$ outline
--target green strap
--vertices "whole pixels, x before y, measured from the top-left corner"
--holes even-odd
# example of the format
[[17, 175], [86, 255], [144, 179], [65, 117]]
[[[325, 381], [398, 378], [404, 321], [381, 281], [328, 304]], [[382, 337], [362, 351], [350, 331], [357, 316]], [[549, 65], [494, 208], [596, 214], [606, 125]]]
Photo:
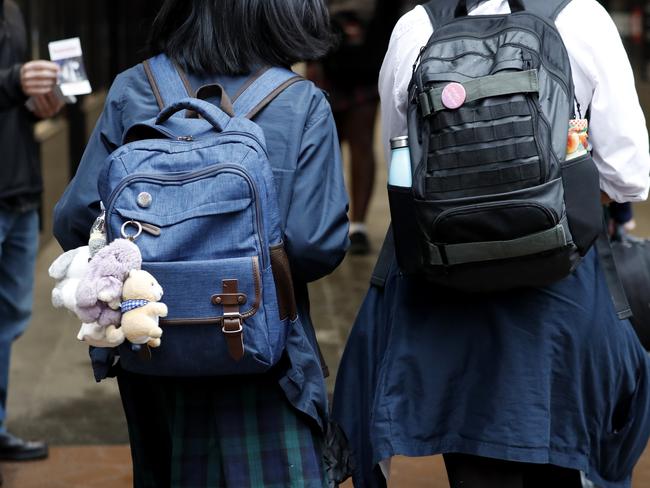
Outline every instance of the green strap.
[[[555, 227], [542, 232], [507, 241], [496, 241], [469, 243], [435, 246], [430, 246], [430, 255], [431, 263], [435, 265], [456, 265], [468, 263], [499, 260], [531, 255], [563, 247], [568, 244], [563, 224], [559, 224]], [[446, 259], [444, 259], [439, 248], [443, 249]]]
[[[462, 84], [466, 91], [466, 103], [486, 98], [521, 93], [539, 92], [539, 85], [538, 81], [537, 70], [527, 70], [529, 71], [511, 72], [503, 72], [469, 81]], [[420, 94], [419, 99], [422, 114], [425, 118], [433, 113], [447, 109], [442, 102], [442, 94], [445, 87], [434, 88]]]

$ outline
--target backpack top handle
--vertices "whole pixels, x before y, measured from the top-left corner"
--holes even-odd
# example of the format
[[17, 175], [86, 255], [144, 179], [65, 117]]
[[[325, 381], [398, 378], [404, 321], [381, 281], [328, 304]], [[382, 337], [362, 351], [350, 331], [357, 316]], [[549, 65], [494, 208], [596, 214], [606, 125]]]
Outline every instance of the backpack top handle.
[[[468, 14], [467, 0], [459, 0], [458, 4], [455, 11], [455, 17], [457, 18], [469, 15]], [[508, 0], [510, 7], [512, 13], [517, 12], [525, 11], [525, 8], [521, 0]]]
[[194, 98], [185, 98], [168, 106], [159, 114], [156, 120], [156, 125], [162, 125], [174, 115], [182, 110], [191, 110], [195, 112], [212, 125], [217, 132], [221, 132], [225, 130], [231, 119], [224, 111], [212, 104], [206, 101]]

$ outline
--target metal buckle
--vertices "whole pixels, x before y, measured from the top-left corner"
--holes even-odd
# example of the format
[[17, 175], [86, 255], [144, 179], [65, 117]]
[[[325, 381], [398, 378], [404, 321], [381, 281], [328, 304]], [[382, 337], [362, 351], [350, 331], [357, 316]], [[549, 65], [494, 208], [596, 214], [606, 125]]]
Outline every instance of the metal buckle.
[[240, 334], [243, 330], [243, 321], [240, 313], [236, 312], [226, 312], [223, 314], [224, 324], [226, 319], [234, 319], [238, 321], [239, 325], [238, 330], [230, 331], [225, 329], [225, 324], [222, 328], [222, 332], [227, 335], [231, 335]]
[[223, 328], [222, 326], [222, 332], [226, 335], [234, 335], [239, 334], [243, 332], [243, 328], [242, 323], [243, 322], [239, 321], [239, 327], [237, 330], [233, 331], [229, 331], [225, 329], [225, 325]]

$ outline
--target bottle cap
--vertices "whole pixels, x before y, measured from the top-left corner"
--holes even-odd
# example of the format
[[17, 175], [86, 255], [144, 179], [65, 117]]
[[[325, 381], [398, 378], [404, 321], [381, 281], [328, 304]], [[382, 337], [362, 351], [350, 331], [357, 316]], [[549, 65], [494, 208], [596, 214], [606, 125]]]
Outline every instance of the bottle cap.
[[391, 139], [390, 142], [391, 149], [393, 150], [395, 149], [408, 147], [408, 136], [400, 136]]

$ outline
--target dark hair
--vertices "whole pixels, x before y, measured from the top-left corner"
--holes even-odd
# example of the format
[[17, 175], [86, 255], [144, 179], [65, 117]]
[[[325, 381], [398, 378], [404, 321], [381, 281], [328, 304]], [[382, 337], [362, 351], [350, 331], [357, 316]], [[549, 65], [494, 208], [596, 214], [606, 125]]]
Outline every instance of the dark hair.
[[254, 65], [268, 64], [287, 67], [299, 61], [317, 59], [327, 52], [332, 41], [328, 12], [323, 0], [165, 0], [153, 24], [149, 47], [153, 54], [163, 52], [187, 70], [199, 74], [221, 74], [232, 75], [248, 73]]

